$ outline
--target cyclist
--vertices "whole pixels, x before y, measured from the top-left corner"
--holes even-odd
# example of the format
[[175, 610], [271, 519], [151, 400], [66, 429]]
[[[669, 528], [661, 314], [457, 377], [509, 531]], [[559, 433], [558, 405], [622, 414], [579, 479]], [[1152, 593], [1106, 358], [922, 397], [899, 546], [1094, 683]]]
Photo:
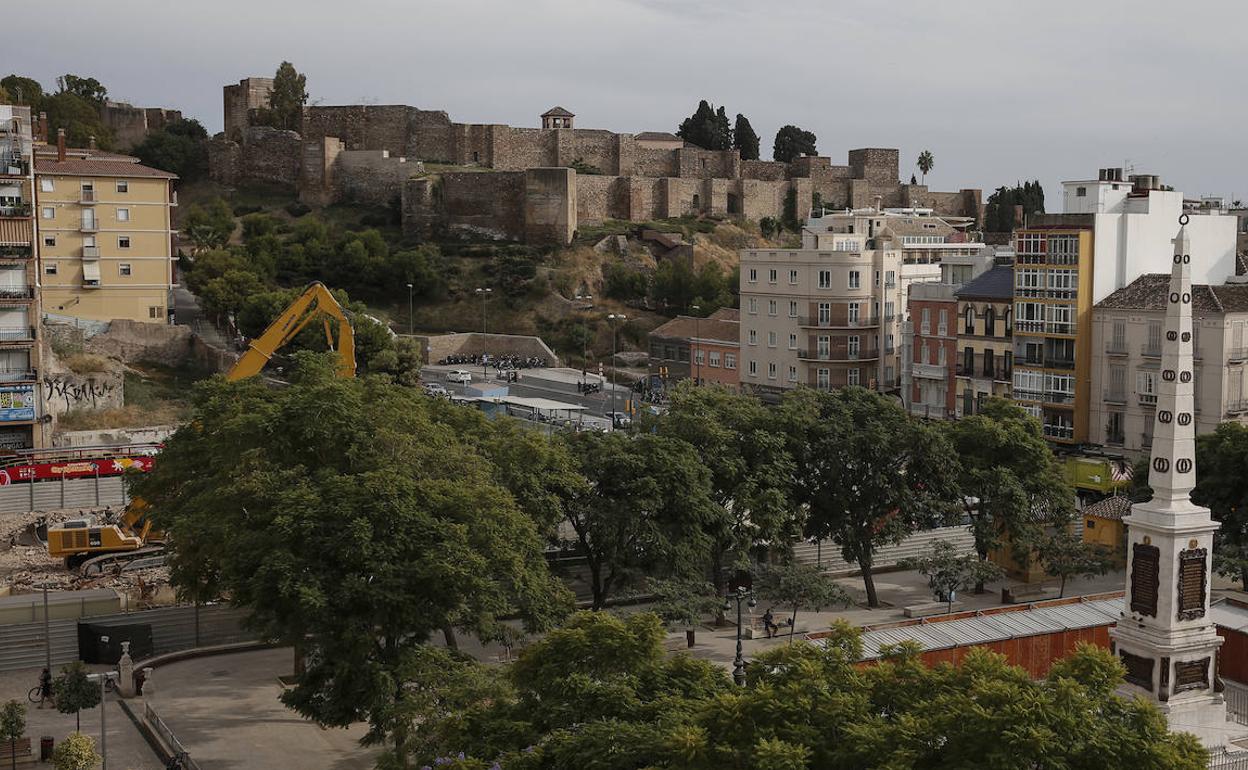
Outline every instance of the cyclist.
[[52, 676], [50, 670], [45, 666], [40, 674], [39, 683], [39, 690], [40, 698], [38, 708], [43, 709], [45, 701], [52, 704]]

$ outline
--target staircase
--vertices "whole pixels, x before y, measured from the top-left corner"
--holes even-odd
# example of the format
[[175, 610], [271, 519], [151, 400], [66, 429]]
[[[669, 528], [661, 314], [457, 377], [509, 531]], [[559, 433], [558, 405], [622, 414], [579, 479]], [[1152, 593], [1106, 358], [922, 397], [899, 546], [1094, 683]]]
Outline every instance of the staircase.
[[[922, 556], [928, 553], [933, 542], [943, 540], [952, 543], [959, 554], [974, 554], [974, 538], [969, 526], [955, 526], [923, 531], [913, 534], [896, 545], [888, 545], [876, 550], [873, 566], [876, 571], [894, 567], [903, 559]], [[848, 563], [842, 558], [840, 546], [828, 539], [822, 542], [821, 559], [818, 546], [812, 542], [805, 542], [794, 546], [794, 556], [798, 562], [808, 564], [820, 563], [824, 571], [833, 575], [849, 575], [859, 571], [858, 565]]]

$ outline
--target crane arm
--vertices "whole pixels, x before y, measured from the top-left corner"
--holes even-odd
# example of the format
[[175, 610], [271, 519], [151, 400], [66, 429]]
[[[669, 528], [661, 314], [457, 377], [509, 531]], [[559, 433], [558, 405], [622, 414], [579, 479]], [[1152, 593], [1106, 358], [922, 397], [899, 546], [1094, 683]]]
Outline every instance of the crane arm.
[[227, 380], [234, 381], [257, 374], [277, 351], [292, 339], [315, 318], [322, 316], [327, 339], [331, 349], [335, 347], [328, 318], [335, 318], [338, 322], [339, 339], [336, 348], [338, 355], [338, 374], [343, 377], [354, 377], [355, 371], [354, 338], [352, 325], [345, 312], [326, 287], [321, 282], [312, 282], [269, 326], [261, 336], [252, 341], [246, 353], [236, 362], [227, 375]]

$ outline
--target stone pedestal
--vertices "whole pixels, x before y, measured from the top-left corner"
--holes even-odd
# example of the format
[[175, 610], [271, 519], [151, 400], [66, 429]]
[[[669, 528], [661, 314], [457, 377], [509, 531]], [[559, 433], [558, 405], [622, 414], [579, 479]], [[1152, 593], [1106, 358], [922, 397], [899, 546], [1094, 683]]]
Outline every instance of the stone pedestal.
[[129, 654], [129, 642], [122, 642], [123, 652], [118, 662], [118, 675], [119, 673], [118, 689], [123, 698], [131, 698], [135, 695], [134, 672], [134, 664]]

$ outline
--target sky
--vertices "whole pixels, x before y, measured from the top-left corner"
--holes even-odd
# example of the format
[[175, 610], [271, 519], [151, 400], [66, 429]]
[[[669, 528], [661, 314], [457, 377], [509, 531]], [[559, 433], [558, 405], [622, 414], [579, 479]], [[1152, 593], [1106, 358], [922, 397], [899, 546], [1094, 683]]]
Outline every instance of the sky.
[[[852, 147], [900, 148], [903, 178], [908, 179], [920, 150], [934, 153], [931, 189], [993, 188], [1029, 178], [1043, 181], [1051, 211], [1060, 206], [1060, 181], [1094, 178], [1099, 167], [1122, 166], [1157, 175], [1190, 197], [1211, 193], [1248, 199], [1247, 3], [1237, 0], [1077, 0], [940, 0], [770, 0], [239, 0], [193, 3], [162, 0], [79, 1], [54, 33], [9, 36], [0, 68], [37, 78], [49, 89], [63, 72], [97, 77], [115, 98], [143, 106], [173, 106], [218, 132], [222, 123], [222, 86], [252, 75], [271, 76], [283, 58], [306, 74], [312, 104], [394, 103], [448, 111], [454, 121], [538, 126], [540, 113], [557, 103], [576, 113], [577, 126], [622, 132], [671, 131], [704, 99], [750, 118], [768, 159], [776, 129], [789, 122], [817, 134], [819, 152], [842, 164]], [[41, 29], [48, 17], [38, 4], [22, 3], [5, 10], [11, 29]]]

